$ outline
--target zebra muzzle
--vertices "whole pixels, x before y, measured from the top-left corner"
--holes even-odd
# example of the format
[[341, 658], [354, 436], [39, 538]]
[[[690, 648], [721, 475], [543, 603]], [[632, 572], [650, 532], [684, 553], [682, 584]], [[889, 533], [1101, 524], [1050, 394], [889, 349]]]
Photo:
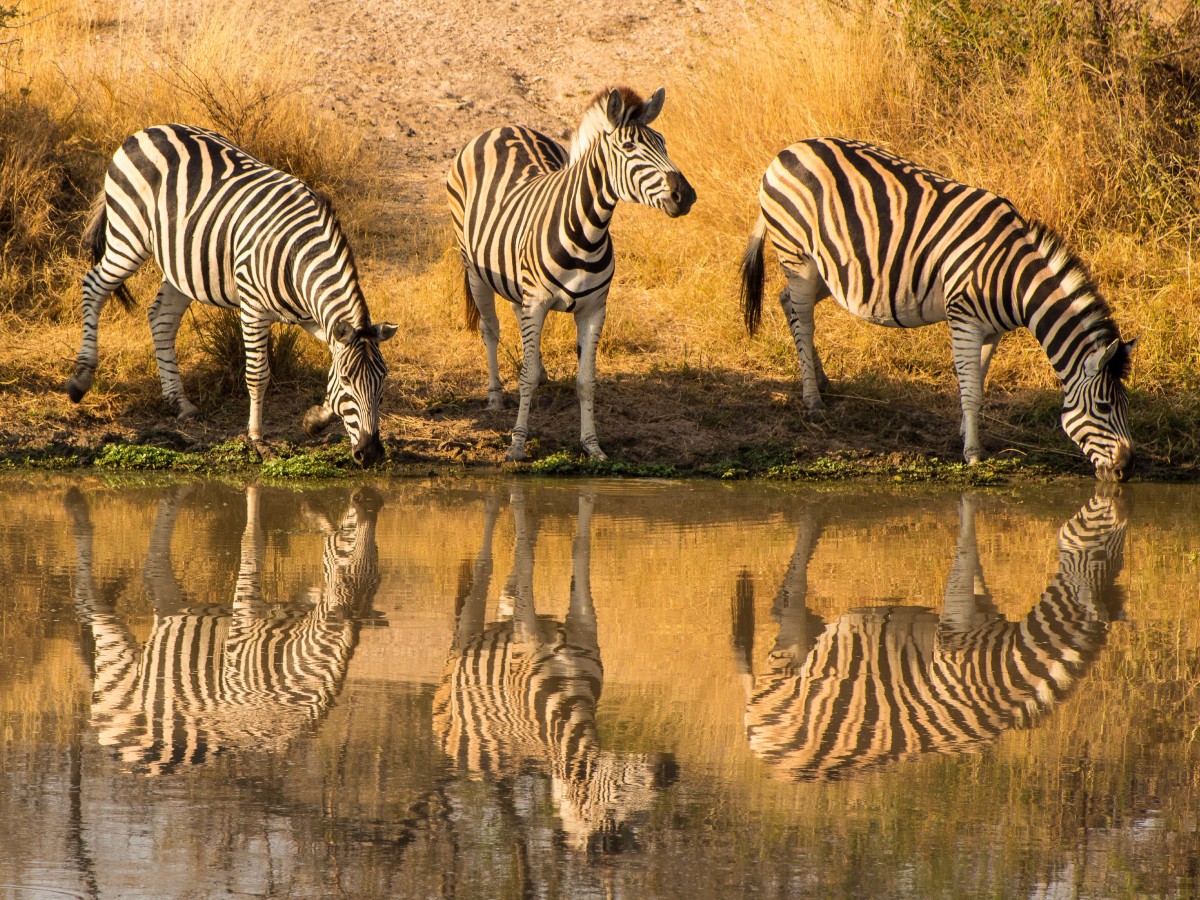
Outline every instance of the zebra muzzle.
[[696, 199], [696, 193], [685, 177], [680, 172], [669, 172], [665, 175], [669, 192], [663, 208], [667, 215], [672, 218], [686, 215], [690, 210]]

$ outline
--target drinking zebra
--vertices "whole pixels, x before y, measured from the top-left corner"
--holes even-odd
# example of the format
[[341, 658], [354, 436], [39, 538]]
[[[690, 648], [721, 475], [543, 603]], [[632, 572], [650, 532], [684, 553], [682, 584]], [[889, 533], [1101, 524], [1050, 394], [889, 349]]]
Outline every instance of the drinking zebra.
[[433, 705], [433, 723], [447, 754], [468, 772], [501, 778], [520, 771], [528, 764], [549, 770], [561, 825], [576, 850], [620, 851], [631, 836], [633, 823], [651, 807], [656, 792], [676, 780], [675, 762], [670, 756], [602, 751], [595, 719], [603, 678], [590, 583], [590, 529], [593, 498], [579, 494], [569, 608], [563, 622], [535, 612], [532, 588], [537, 519], [528, 513], [524, 485], [513, 485], [511, 499], [516, 537], [513, 569], [499, 597], [502, 619], [487, 624], [484, 612], [491, 583], [493, 535], [500, 505], [498, 498], [488, 498], [482, 545], [473, 567], [465, 571], [456, 606], [456, 632]]
[[759, 195], [761, 210], [742, 263], [742, 302], [747, 327], [753, 333], [761, 314], [764, 244], [769, 237], [788, 279], [779, 299], [799, 353], [803, 401], [810, 412], [820, 411], [820, 363], [813, 345], [813, 309], [826, 295], [865, 321], [892, 327], [916, 327], [948, 320], [960, 396], [965, 459], [972, 464], [980, 458], [979, 418], [984, 382], [995, 348], [1006, 332], [1026, 326], [1045, 350], [1065, 392], [1061, 424], [1087, 457], [1101, 480], [1123, 479], [1133, 459], [1123, 379], [1134, 342], [1122, 342], [1108, 308], [1079, 260], [1043, 225], [1026, 222], [1005, 198], [948, 179], [864, 142], [837, 139], [812, 139], [796, 143], [779, 154], [766, 169]]
[[753, 583], [745, 572], [738, 582], [733, 628], [736, 662], [748, 689], [745, 723], [749, 746], [784, 779], [823, 780], [928, 752], [949, 753], [983, 749], [1007, 729], [1028, 727], [1067, 696], [1082, 679], [1105, 644], [1109, 622], [1121, 615], [1124, 594], [1113, 584], [1122, 567], [1127, 518], [1119, 501], [1097, 495], [1059, 529], [1059, 570], [1024, 620], [1012, 623], [998, 614], [984, 580], [976, 546], [974, 501], [963, 497], [958, 544], [940, 616], [916, 605], [852, 609], [827, 626], [807, 610], [807, 565], [821, 530], [811, 515], [802, 522], [793, 559], [773, 610], [780, 626], [767, 673], [753, 676]]
[[603, 459], [594, 421], [595, 359], [606, 314], [606, 300], [615, 265], [608, 225], [619, 199], [662, 209], [670, 218], [687, 214], [696, 198], [693, 188], [667, 155], [662, 135], [648, 127], [661, 111], [666, 92], [660, 88], [646, 101], [627, 87], [600, 91], [590, 100], [567, 151], [547, 136], [523, 127], [505, 126], [486, 132], [468, 143], [454, 159], [447, 181], [450, 210], [465, 272], [464, 282], [467, 322], [478, 327], [488, 356], [488, 409], [502, 409], [503, 393], [498, 366], [499, 324], [495, 309], [495, 293], [510, 301], [519, 324], [523, 348], [519, 410], [506, 459], [524, 460], [530, 408], [536, 386], [547, 378], [541, 359], [540, 338], [546, 316], [552, 309], [572, 313], [576, 324], [581, 445], [591, 457]]
[[251, 485], [246, 494], [247, 519], [243, 534], [233, 607], [197, 605], [180, 589], [173, 570], [170, 545], [186, 490], [172, 492], [160, 500], [143, 569], [143, 583], [156, 609], [152, 631], [142, 647], [97, 587], [92, 563], [93, 529], [87, 500], [74, 488], [64, 501], [73, 525], [76, 553], [74, 599], [91, 651], [94, 685], [90, 719], [102, 746], [112, 747], [130, 770], [155, 776], [202, 763], [221, 751], [285, 750], [291, 741], [323, 717], [339, 693], [356, 646], [361, 617], [368, 613], [380, 581], [374, 532], [379, 500], [369, 491], [358, 492], [338, 528], [322, 518], [324, 583], [312, 591], [308, 603], [283, 607], [263, 602], [261, 581], [265, 542], [259, 522], [259, 487]]
[[71, 400], [78, 403], [91, 386], [98, 361], [97, 336], [102, 307], [114, 291], [127, 306], [132, 302], [123, 284], [152, 256], [165, 277], [148, 313], [164, 400], [176, 408], [181, 419], [197, 415], [180, 378], [175, 341], [183, 314], [193, 300], [239, 311], [250, 405], [247, 436], [254, 442], [262, 439], [262, 402], [270, 377], [267, 355], [269, 327], [275, 321], [297, 324], [328, 345], [332, 356], [324, 402], [308, 410], [303, 426], [314, 435], [339, 416], [347, 429], [355, 462], [368, 465], [384, 455], [379, 436], [379, 400], [387, 370], [378, 345], [394, 336], [396, 326], [373, 323], [359, 284], [353, 253], [330, 205], [295, 177], [265, 165], [216, 133], [196, 127], [172, 124], [151, 127], [129, 137], [113, 157], [83, 240], [96, 263], [83, 279], [83, 340], [67, 389]]

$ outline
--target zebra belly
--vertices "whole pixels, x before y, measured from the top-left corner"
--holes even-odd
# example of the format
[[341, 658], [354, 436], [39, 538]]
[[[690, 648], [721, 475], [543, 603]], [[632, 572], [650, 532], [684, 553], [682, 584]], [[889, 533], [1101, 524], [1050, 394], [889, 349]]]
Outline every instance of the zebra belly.
[[831, 294], [841, 306], [859, 318], [873, 324], [887, 327], [906, 328], [920, 327], [945, 321], [946, 313], [944, 294], [939, 283], [921, 299], [910, 293], [896, 298], [880, 296], [878, 292], [872, 297], [847, 297], [834, 290]]

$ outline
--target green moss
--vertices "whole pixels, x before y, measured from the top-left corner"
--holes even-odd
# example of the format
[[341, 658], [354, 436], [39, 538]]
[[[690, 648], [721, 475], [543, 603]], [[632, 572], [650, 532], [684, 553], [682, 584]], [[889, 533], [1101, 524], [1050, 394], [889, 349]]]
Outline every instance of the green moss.
[[637, 478], [673, 478], [682, 475], [675, 465], [659, 463], [640, 464], [611, 459], [599, 460], [568, 452], [562, 451], [537, 460], [530, 465], [528, 469], [532, 474], [546, 476], [626, 477]]
[[95, 467], [128, 470], [166, 470], [186, 472], [195, 472], [205, 468], [204, 459], [199, 454], [181, 452], [165, 448], [152, 446], [117, 444], [108, 444], [102, 448], [94, 462]]
[[346, 447], [336, 447], [309, 452], [301, 452], [290, 455], [281, 455], [263, 464], [261, 472], [263, 477], [279, 479], [320, 479], [345, 477], [355, 468]]

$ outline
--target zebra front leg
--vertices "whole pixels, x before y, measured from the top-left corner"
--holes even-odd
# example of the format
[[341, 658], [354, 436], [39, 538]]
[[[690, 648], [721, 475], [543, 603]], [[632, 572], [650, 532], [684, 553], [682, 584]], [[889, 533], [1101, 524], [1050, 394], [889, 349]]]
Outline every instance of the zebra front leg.
[[528, 422], [534, 393], [544, 370], [541, 363], [540, 342], [541, 334], [549, 307], [549, 302], [540, 302], [530, 307], [516, 304], [523, 346], [523, 361], [520, 378], [520, 403], [516, 423], [513, 430], [510, 448], [505, 457], [510, 461], [518, 461], [526, 459], [525, 446], [529, 432]]
[[245, 349], [245, 374], [250, 401], [247, 433], [250, 440], [256, 444], [262, 441], [262, 408], [263, 400], [270, 378], [267, 350], [270, 322], [243, 308], [240, 316]]
[[580, 431], [582, 448], [592, 458], [602, 460], [607, 458], [599, 445], [594, 418], [594, 405], [597, 349], [606, 317], [606, 298], [602, 296], [586, 308], [575, 312], [577, 339], [578, 372], [576, 386], [580, 409]]
[[948, 646], [955, 646], [955, 640], [980, 627], [997, 613], [986, 583], [979, 557], [975, 523], [977, 508], [976, 498], [964, 493], [960, 498], [959, 508], [960, 526], [955, 556], [947, 581], [944, 598], [943, 611], [939, 619], [938, 636]]
[[963, 458], [969, 464], [976, 464], [982, 456], [979, 428], [979, 421], [983, 392], [981, 365], [983, 354], [984, 337], [975, 323], [958, 321], [950, 317], [952, 354], [959, 387], [962, 416], [960, 428], [964, 443]]
[[259, 521], [260, 503], [260, 486], [253, 483], [246, 487], [246, 518], [240, 546], [239, 563], [233, 603], [233, 613], [235, 617], [255, 618], [264, 615], [266, 610], [262, 592], [262, 570], [265, 551], [265, 538]]
[[147, 312], [155, 349], [157, 365], [164, 401], [176, 409], [178, 419], [183, 420], [195, 417], [200, 412], [188, 399], [180, 376], [176, 348], [176, 336], [184, 313], [192, 300], [164, 279], [156, 298]]
[[812, 261], [808, 259], [800, 269], [788, 272], [788, 285], [781, 293], [779, 299], [797, 349], [800, 363], [801, 385], [803, 402], [810, 416], [825, 409], [820, 394], [819, 380], [825, 376], [814, 347], [814, 309], [822, 282]]
[[144, 262], [148, 254], [143, 250], [127, 258], [111, 258], [107, 255], [83, 277], [82, 318], [82, 342], [73, 373], [67, 382], [66, 390], [71, 401], [79, 403], [92, 385], [95, 371], [98, 365], [98, 329], [102, 311], [108, 299]]

